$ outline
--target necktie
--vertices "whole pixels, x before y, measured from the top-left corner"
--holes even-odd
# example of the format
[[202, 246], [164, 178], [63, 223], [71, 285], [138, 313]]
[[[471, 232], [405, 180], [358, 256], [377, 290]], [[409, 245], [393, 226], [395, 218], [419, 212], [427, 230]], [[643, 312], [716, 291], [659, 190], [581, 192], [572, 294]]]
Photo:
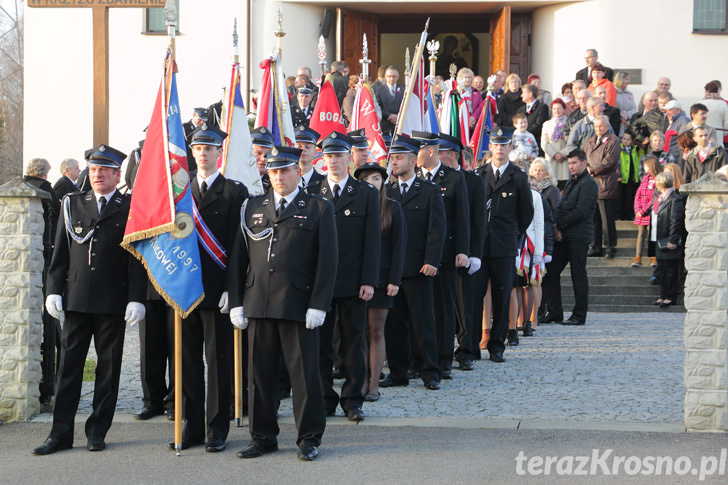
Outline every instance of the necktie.
[[208, 187], [206, 181], [203, 181], [201, 185], [200, 191], [201, 197], [204, 197], [207, 191]]
[[281, 217], [280, 216], [283, 212], [285, 210], [286, 204], [286, 199], [282, 197], [279, 203], [279, 207], [277, 212], [277, 216]]
[[335, 184], [333, 188], [333, 192], [334, 200], [335, 203], [338, 202], [340, 194], [340, 186], [337, 184]]
[[497, 185], [500, 179], [501, 174], [500, 169], [496, 169], [495, 176], [495, 181], [496, 185]]
[[298, 186], [301, 188], [305, 188], [305, 184], [304, 179], [305, 178], [301, 177], [300, 176]]
[[403, 183], [401, 186], [401, 194], [404, 196], [407, 192], [408, 188], [408, 184], [407, 183]]
[[101, 215], [106, 206], [107, 202], [106, 198], [102, 196], [102, 197], [99, 198], [100, 204], [99, 215]]
[[426, 178], [428, 182], [432, 182], [432, 174], [431, 172], [427, 172], [426, 174]]

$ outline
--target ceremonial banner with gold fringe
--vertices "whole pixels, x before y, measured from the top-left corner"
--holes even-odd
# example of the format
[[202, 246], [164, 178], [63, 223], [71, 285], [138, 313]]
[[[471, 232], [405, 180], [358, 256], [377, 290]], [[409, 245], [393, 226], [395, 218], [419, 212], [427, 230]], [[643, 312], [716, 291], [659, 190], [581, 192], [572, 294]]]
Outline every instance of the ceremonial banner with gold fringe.
[[130, 210], [122, 246], [143, 263], [155, 288], [170, 306], [184, 318], [204, 299], [204, 294], [197, 233], [193, 216], [193, 199], [191, 194], [183, 128], [181, 119], [174, 67], [170, 49], [165, 60], [164, 71], [143, 148], [131, 201]]

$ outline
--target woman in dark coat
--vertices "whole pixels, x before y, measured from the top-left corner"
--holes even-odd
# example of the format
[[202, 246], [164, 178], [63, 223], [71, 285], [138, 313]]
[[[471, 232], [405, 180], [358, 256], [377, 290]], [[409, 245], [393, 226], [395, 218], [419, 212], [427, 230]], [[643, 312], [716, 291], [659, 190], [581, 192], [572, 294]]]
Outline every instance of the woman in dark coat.
[[384, 328], [387, 315], [393, 303], [393, 298], [398, 292], [401, 282], [406, 246], [406, 225], [402, 208], [398, 202], [387, 198], [384, 184], [387, 177], [386, 169], [376, 163], [365, 163], [354, 172], [355, 178], [366, 181], [379, 190], [381, 213], [381, 257], [379, 279], [373, 297], [368, 303], [368, 343], [367, 352], [369, 372], [369, 381], [362, 390], [366, 401], [376, 401], [380, 398], [379, 387], [379, 377], [382, 370], [385, 356]]
[[674, 304], [679, 293], [680, 274], [684, 255], [685, 242], [687, 235], [685, 228], [685, 213], [684, 198], [674, 190], [673, 175], [669, 172], [664, 172], [657, 175], [656, 180], [656, 185], [659, 195], [656, 199], [653, 211], [657, 218], [656, 227], [656, 253], [660, 284], [660, 298], [653, 303], [662, 307], [667, 307]]
[[513, 117], [517, 112], [520, 107], [526, 105], [521, 98], [521, 78], [516, 74], [510, 74], [506, 80], [504, 93], [499, 99], [497, 103], [498, 112], [495, 116], [495, 123], [499, 126], [505, 128], [511, 128], [513, 125]]

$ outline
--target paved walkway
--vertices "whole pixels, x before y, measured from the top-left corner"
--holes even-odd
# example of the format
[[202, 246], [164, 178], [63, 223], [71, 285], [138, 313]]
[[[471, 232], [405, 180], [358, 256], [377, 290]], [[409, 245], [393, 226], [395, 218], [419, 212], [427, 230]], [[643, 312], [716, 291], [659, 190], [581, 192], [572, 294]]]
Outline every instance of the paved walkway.
[[[585, 428], [595, 428], [585, 423], [666, 424], [681, 427], [684, 394], [683, 373], [683, 314], [668, 313], [614, 314], [590, 314], [585, 327], [540, 326], [533, 338], [521, 338], [521, 346], [506, 351], [506, 364], [495, 364], [485, 360], [476, 363], [476, 369], [471, 372], [454, 371], [454, 380], [442, 382], [441, 391], [426, 391], [419, 380], [404, 388], [381, 389], [382, 399], [375, 403], [365, 403], [364, 409], [369, 417], [396, 418], [420, 417], [503, 421], [506, 425], [551, 422], [556, 428], [562, 423], [582, 422]], [[139, 346], [138, 329], [127, 328], [118, 410], [119, 419], [141, 407], [142, 392], [139, 377]], [[84, 383], [80, 413], [91, 412], [92, 383]], [[289, 398], [281, 404], [280, 416], [293, 416]]]

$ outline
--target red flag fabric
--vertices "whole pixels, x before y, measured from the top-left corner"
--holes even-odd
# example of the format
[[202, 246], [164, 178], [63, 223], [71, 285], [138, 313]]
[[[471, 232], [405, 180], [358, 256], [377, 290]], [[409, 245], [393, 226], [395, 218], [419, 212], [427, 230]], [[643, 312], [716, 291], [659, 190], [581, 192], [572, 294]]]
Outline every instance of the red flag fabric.
[[337, 98], [331, 81], [328, 75], [326, 80], [321, 86], [316, 104], [310, 120], [310, 128], [314, 130], [320, 134], [322, 138], [335, 131], [346, 135], [346, 129]]
[[[175, 213], [171, 179], [176, 174], [170, 173], [168, 164], [155, 162], [166, 159], [167, 144], [164, 138], [167, 130], [162, 124], [166, 122], [163, 116], [165, 111], [162, 107], [164, 94], [170, 90], [168, 86], [164, 87], [165, 79], [163, 79], [156, 100], [152, 118], [147, 129], [147, 133], [137, 174], [137, 178], [145, 182], [144, 190], [136, 190], [131, 202], [130, 213], [125, 232], [126, 235], [134, 235], [140, 238], [150, 237], [164, 232], [168, 232], [174, 229]], [[165, 78], [171, 83], [172, 76]], [[185, 164], [184, 171], [188, 170]]]
[[364, 128], [369, 145], [369, 150], [381, 165], [386, 165], [387, 152], [380, 128], [379, 119], [375, 108], [371, 90], [368, 83], [365, 83], [360, 87], [354, 102], [353, 117], [350, 127], [351, 131]]

